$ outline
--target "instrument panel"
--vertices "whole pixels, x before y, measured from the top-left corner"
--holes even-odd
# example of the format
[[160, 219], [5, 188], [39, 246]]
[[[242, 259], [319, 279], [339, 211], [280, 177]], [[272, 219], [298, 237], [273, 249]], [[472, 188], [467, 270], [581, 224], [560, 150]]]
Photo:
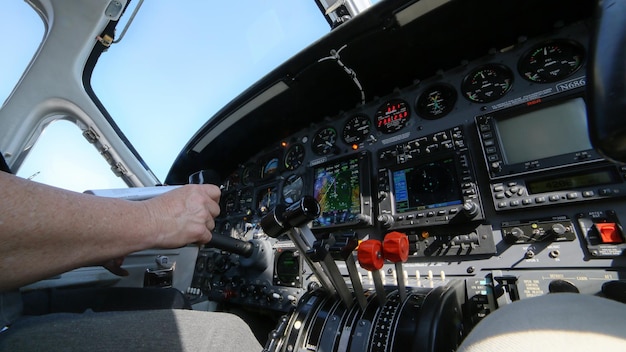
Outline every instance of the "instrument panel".
[[[308, 194], [321, 204], [321, 215], [311, 223], [312, 232], [321, 238], [330, 234], [356, 234], [359, 240], [384, 238], [389, 231], [401, 231], [409, 236], [410, 255], [403, 272], [412, 287], [425, 287], [457, 277], [472, 277], [494, 270], [592, 268], [623, 267], [626, 242], [619, 213], [626, 208], [621, 199], [626, 191], [626, 168], [609, 163], [592, 149], [587, 133], [584, 93], [588, 30], [584, 22], [558, 29], [550, 34], [520, 42], [407, 87], [311, 125], [280, 140], [246, 160], [223, 181], [222, 208], [215, 234], [254, 242], [269, 254], [264, 263], [242, 265], [242, 258], [213, 249], [202, 249], [193, 284], [212, 297], [276, 310], [289, 311], [306, 291], [319, 285], [287, 236], [268, 238], [260, 227], [260, 219], [280, 204], [289, 206]], [[388, 262], [383, 272], [389, 282], [398, 274]], [[372, 285], [371, 273], [361, 270], [364, 286]]]

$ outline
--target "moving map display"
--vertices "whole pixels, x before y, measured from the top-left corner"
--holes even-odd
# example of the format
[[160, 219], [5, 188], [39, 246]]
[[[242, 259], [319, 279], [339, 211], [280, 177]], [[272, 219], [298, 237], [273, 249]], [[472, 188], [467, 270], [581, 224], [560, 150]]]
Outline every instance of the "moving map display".
[[319, 218], [313, 221], [313, 227], [321, 227], [350, 224], [358, 221], [358, 217], [361, 213], [360, 188], [359, 163], [359, 157], [338, 161], [331, 164], [326, 164], [319, 166], [314, 169], [314, 196], [321, 206], [321, 214]]
[[451, 205], [462, 204], [462, 196], [458, 187], [458, 183], [455, 168], [455, 164], [453, 158], [449, 158], [395, 171], [392, 176], [393, 178], [394, 192], [396, 199], [396, 212], [400, 213], [410, 211], [437, 208]]

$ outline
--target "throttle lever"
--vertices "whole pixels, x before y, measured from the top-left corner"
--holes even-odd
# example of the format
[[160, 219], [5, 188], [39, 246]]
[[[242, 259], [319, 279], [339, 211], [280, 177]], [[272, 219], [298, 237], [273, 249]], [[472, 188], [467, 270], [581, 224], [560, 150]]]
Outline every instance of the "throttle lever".
[[386, 301], [386, 293], [384, 288], [380, 271], [384, 264], [382, 243], [377, 240], [371, 239], [361, 243], [358, 248], [358, 260], [361, 267], [371, 272], [374, 282], [376, 292], [380, 305], [383, 306]]
[[[300, 253], [305, 254], [314, 249], [316, 238], [308, 227], [308, 223], [319, 216], [321, 208], [318, 202], [312, 196], [306, 196], [288, 207], [281, 205], [276, 206], [275, 209], [263, 217], [260, 224], [265, 234], [275, 238], [286, 232]], [[304, 258], [321, 284], [331, 295], [337, 293], [332, 279], [319, 262], [315, 261], [308, 255], [303, 255]]]
[[353, 300], [352, 295], [331, 253], [331, 248], [335, 248], [335, 239], [333, 235], [330, 235], [328, 239], [316, 240], [312, 248], [306, 252], [306, 257], [310, 258], [313, 262], [319, 262], [322, 268], [332, 282], [334, 287], [345, 305], [349, 308], [353, 305]]
[[402, 264], [404, 262], [408, 259], [409, 245], [408, 237], [406, 234], [394, 231], [387, 234], [383, 241], [383, 249], [384, 257], [395, 264], [397, 284], [400, 297], [402, 301], [405, 301], [407, 297], [407, 293], [404, 278], [404, 272]]
[[345, 262], [352, 285], [354, 293], [358, 303], [362, 310], [365, 310], [367, 304], [367, 300], [365, 296], [363, 287], [361, 282], [361, 278], [355, 263], [353, 252], [358, 246], [358, 238], [356, 233], [350, 233], [340, 236], [339, 241], [335, 236], [335, 243], [329, 250], [332, 257], [336, 260], [340, 260]]

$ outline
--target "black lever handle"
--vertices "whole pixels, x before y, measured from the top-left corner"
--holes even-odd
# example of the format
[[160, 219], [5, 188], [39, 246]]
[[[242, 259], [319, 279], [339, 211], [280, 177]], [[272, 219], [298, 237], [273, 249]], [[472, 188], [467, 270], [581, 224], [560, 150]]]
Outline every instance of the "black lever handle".
[[[213, 235], [211, 241], [205, 245], [206, 247], [215, 248], [243, 256], [249, 258], [253, 253], [254, 249], [251, 243], [233, 238], [228, 236], [220, 235]], [[201, 170], [194, 173], [189, 176], [189, 184], [211, 184], [220, 185], [220, 178], [218, 173], [213, 170]]]
[[220, 235], [213, 235], [211, 240], [204, 246], [208, 247], [215, 248], [236, 254], [243, 256], [247, 258], [251, 256], [254, 250], [252, 243], [233, 238], [228, 236]]
[[271, 237], [276, 237], [294, 227], [302, 226], [315, 219], [320, 215], [321, 207], [315, 198], [311, 196], [304, 196], [303, 198], [287, 207], [280, 205], [276, 206], [274, 210], [267, 214], [261, 221], [261, 226], [266, 234]]

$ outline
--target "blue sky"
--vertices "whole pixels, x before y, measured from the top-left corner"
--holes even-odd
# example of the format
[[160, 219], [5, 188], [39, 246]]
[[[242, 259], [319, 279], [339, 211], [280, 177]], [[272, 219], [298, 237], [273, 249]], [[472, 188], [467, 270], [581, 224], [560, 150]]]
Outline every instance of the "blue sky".
[[[126, 135], [159, 179], [164, 180], [174, 159], [192, 135], [217, 111], [244, 90], [274, 68], [328, 32], [330, 28], [313, 0], [219, 1], [190, 0], [182, 1], [166, 1], [146, 0], [125, 37], [102, 56], [95, 70], [92, 82], [95, 92]], [[34, 53], [43, 32], [43, 27], [37, 15], [21, 0], [4, 1], [0, 17], [0, 33], [5, 33], [0, 40], [3, 50], [0, 60], [0, 102], [6, 98]], [[22, 172], [26, 175], [36, 175], [34, 179], [46, 183], [46, 173], [36, 168]], [[84, 188], [111, 188], [81, 183], [76, 190]], [[75, 184], [81, 177], [78, 171], [76, 179], [68, 184]], [[79, 148], [65, 142], [70, 150]], [[49, 145], [57, 145], [58, 141], [51, 140]], [[66, 127], [57, 127], [64, 132]]]

